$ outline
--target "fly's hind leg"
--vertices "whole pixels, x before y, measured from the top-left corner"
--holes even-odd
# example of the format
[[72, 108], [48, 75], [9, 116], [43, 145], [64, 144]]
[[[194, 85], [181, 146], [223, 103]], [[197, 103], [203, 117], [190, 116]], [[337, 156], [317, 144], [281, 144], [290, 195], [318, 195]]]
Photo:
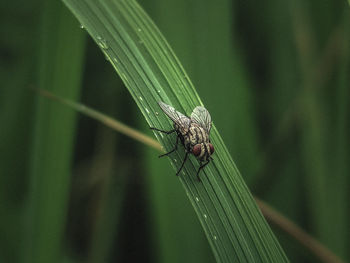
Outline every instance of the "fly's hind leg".
[[179, 139], [179, 136], [177, 136], [175, 145], [174, 149], [166, 153], [159, 156], [159, 158], [165, 156], [166, 156], [173, 152], [177, 150], [178, 143]]
[[[175, 130], [177, 129], [175, 129], [168, 131], [162, 130], [154, 127], [150, 127], [150, 129], [161, 132], [167, 134], [171, 134], [177, 131]], [[159, 156], [159, 158], [165, 156], [166, 156], [173, 152], [177, 150], [178, 140], [179, 140], [179, 136], [177, 136], [175, 145], [174, 149], [166, 153]]]
[[151, 130], [153, 130], [161, 132], [166, 134], [170, 134], [176, 131], [175, 129], [168, 131], [159, 129], [154, 127], [150, 127]]

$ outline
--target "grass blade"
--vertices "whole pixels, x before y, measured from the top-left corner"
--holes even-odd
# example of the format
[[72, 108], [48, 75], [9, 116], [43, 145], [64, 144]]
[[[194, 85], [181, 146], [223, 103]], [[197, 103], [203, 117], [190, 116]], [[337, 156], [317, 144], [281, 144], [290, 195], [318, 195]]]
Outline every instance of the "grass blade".
[[[202, 104], [190, 80], [170, 48], [158, 30], [141, 8], [135, 1], [83, 1], [63, 0], [101, 48], [120, 76], [139, 107], [149, 125], [165, 129], [170, 128], [170, 121], [163, 115], [157, 113], [160, 111], [157, 102], [162, 101], [172, 105], [180, 111], [189, 114], [195, 106]], [[198, 183], [194, 175], [199, 163], [192, 158], [185, 166], [180, 179], [195, 209], [211, 245], [215, 256], [219, 262], [245, 261], [258, 262], [284, 262], [288, 261], [284, 253], [258, 209], [253, 199], [234, 164], [218, 132], [214, 126], [211, 137], [217, 151], [214, 162], [207, 167], [202, 175], [202, 183]], [[171, 138], [157, 137], [166, 150], [171, 149], [173, 143]], [[179, 169], [180, 161], [183, 157], [183, 153], [176, 153], [171, 165]]]

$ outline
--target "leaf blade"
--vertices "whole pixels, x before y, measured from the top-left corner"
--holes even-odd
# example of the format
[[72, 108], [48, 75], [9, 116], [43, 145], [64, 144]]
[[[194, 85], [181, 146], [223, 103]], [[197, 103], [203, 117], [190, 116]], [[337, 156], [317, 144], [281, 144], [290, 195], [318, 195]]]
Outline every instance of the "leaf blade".
[[[160, 32], [135, 1], [80, 1], [63, 0], [93, 37], [121, 77], [149, 125], [155, 127], [166, 129], [170, 127], [171, 123], [166, 117], [159, 113], [158, 101], [162, 101], [173, 106], [178, 110], [189, 115], [195, 106], [202, 105], [200, 99], [186, 73]], [[205, 231], [217, 260], [221, 262], [243, 261], [272, 262], [284, 262], [288, 261], [281, 248], [262, 216], [231, 158], [215, 126], [212, 127], [211, 136], [217, 154], [214, 161], [206, 167], [202, 175], [202, 185], [197, 182], [195, 175], [199, 163], [193, 158], [186, 164], [180, 178], [183, 185]], [[170, 150], [172, 146], [172, 139], [156, 134], [156, 136], [166, 149]], [[178, 152], [173, 155], [172, 165], [176, 168], [180, 166], [183, 153]]]

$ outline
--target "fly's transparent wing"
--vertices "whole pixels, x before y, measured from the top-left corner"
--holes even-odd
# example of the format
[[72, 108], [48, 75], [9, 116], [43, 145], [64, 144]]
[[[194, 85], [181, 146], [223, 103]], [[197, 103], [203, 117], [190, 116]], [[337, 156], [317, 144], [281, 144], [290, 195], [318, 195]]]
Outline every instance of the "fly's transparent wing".
[[165, 114], [176, 124], [177, 124], [181, 132], [186, 133], [187, 133], [188, 130], [190, 126], [191, 121], [188, 117], [177, 111], [171, 106], [166, 104], [162, 102], [158, 102], [159, 105]]
[[199, 125], [209, 133], [211, 128], [211, 117], [209, 113], [205, 108], [201, 106], [197, 106], [193, 111], [191, 115], [191, 121], [198, 124]]

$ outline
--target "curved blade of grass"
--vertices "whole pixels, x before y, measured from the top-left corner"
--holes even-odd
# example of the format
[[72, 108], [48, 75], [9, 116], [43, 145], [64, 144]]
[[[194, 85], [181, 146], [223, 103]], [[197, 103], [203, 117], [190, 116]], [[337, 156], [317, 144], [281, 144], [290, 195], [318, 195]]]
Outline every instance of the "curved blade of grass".
[[[194, 107], [202, 104], [190, 80], [170, 48], [156, 27], [135, 1], [121, 1], [63, 0], [101, 48], [120, 76], [133, 97], [149, 125], [164, 129], [169, 129], [171, 123], [163, 114], [159, 114], [160, 110], [157, 101], [163, 101], [172, 105], [182, 113], [190, 114]], [[258, 209], [230, 156], [219, 134], [214, 125], [211, 135], [212, 141], [216, 148], [215, 160], [205, 169], [202, 175], [202, 183], [197, 182], [195, 175], [199, 163], [192, 157], [186, 164], [180, 177], [182, 183], [205, 231], [217, 261], [222, 262], [288, 262], [287, 258]], [[173, 146], [173, 138], [156, 135], [163, 146], [168, 150]], [[180, 165], [183, 153], [179, 152], [173, 155], [172, 165], [177, 169]]]
[[[240, 59], [239, 55], [245, 54], [241, 48], [233, 48], [236, 43], [233, 22], [237, 20], [232, 16], [235, 14], [232, 0], [205, 1], [197, 0], [193, 1], [183, 0], [152, 0], [150, 1], [141, 1], [143, 6], [161, 29], [187, 72], [206, 106], [215, 118], [216, 128], [220, 127], [220, 134], [245, 177], [245, 181], [248, 185], [263, 173], [256, 173], [258, 150], [257, 130], [254, 113], [251, 93], [254, 89], [250, 88], [247, 79], [251, 80], [245, 72], [245, 67]], [[152, 199], [155, 218], [159, 219], [156, 225], [158, 235], [156, 241], [161, 255], [160, 262], [214, 262], [213, 257], [205, 237], [202, 233], [195, 214], [187, 209], [193, 209], [188, 204], [180, 184], [173, 185], [176, 179], [171, 176], [163, 176], [169, 168], [165, 160], [160, 161], [153, 151], [146, 151], [150, 177], [150, 196], [156, 196]], [[173, 199], [163, 197], [169, 194]], [[211, 95], [215, 86], [215, 96]], [[177, 242], [184, 238], [187, 242]], [[181, 216], [186, 213], [186, 217]]]

